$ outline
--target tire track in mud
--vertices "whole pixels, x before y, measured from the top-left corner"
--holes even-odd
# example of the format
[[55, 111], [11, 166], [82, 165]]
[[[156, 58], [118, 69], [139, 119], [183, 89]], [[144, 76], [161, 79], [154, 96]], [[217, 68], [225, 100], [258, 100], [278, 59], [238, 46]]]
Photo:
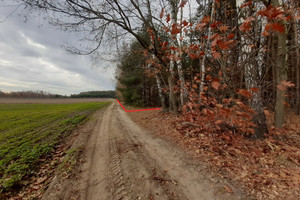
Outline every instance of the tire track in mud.
[[98, 121], [97, 125], [93, 131], [94, 132], [92, 138], [90, 138], [91, 150], [91, 160], [89, 164], [88, 177], [86, 189], [85, 199], [91, 200], [96, 199], [107, 199], [109, 195], [106, 190], [107, 175], [106, 173], [107, 167], [106, 169], [107, 164], [108, 148], [108, 136], [109, 124], [114, 103], [111, 103], [106, 109], [102, 117], [101, 121]]
[[123, 170], [121, 166], [121, 159], [116, 146], [116, 139], [111, 139], [109, 143], [110, 155], [110, 160], [109, 167], [110, 165], [111, 182], [112, 186], [111, 189], [113, 197], [113, 199], [121, 200], [130, 200], [131, 198], [131, 193], [132, 193], [130, 188], [126, 187], [126, 184]]

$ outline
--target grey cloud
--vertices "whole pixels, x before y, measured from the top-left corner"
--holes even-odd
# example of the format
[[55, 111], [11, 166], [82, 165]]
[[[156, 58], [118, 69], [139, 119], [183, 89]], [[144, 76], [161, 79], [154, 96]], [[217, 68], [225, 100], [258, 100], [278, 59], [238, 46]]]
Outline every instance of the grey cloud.
[[[8, 91], [29, 90], [43, 90], [54, 93], [65, 94], [77, 93], [88, 90], [105, 90], [114, 89], [113, 79], [114, 77], [114, 72], [113, 68], [106, 70], [91, 67], [91, 62], [89, 57], [85, 56], [81, 56], [71, 55], [65, 52], [61, 46], [66, 42], [76, 44], [80, 38], [75, 33], [62, 32], [48, 26], [48, 24], [39, 18], [30, 19], [26, 24], [23, 19], [16, 15], [11, 15], [4, 23], [0, 23], [0, 90]], [[4, 18], [5, 14], [0, 7], [0, 19]], [[107, 65], [107, 63], [102, 63], [102, 65]]]

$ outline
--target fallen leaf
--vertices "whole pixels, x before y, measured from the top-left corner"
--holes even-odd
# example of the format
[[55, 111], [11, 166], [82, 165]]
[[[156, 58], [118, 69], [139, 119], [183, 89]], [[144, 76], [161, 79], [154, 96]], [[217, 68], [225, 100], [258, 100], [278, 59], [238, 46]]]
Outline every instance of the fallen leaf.
[[229, 187], [225, 185], [224, 184], [224, 188], [227, 192], [232, 194], [233, 192], [233, 190]]

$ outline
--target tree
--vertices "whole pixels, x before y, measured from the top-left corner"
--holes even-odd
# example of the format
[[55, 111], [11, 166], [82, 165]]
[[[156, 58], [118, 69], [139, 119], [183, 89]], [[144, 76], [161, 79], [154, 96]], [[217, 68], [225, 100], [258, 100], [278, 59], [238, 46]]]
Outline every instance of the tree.
[[[258, 49], [263, 48], [255, 45], [254, 46], [255, 40], [254, 41], [247, 35], [250, 31], [254, 32], [254, 30], [258, 28], [258, 22], [254, 17], [249, 17], [254, 15], [253, 5], [252, 7], [251, 0], [249, 6], [244, 6], [246, 2], [243, 0], [236, 0], [236, 7], [240, 9], [243, 17], [239, 18], [241, 34], [241, 43], [242, 49], [241, 58], [241, 62], [244, 66], [244, 74], [246, 87], [252, 94], [250, 105], [252, 109], [256, 112], [256, 114], [253, 119], [256, 126], [254, 135], [258, 138], [263, 138], [265, 133], [267, 132], [266, 121], [265, 115], [263, 111], [263, 102], [261, 94], [261, 88], [259, 77], [259, 67], [258, 63], [254, 62], [254, 58], [251, 55], [255, 47]], [[258, 37], [258, 40], [261, 36], [254, 35], [255, 39]]]
[[[277, 85], [281, 83], [283, 81], [287, 81], [287, 68], [286, 64], [287, 46], [286, 42], [287, 40], [286, 27], [285, 20], [281, 19], [277, 22], [279, 26], [283, 27], [283, 31], [277, 31], [276, 36], [278, 41], [277, 48], [276, 70], [276, 81]], [[275, 125], [278, 127], [282, 127], [282, 126], [285, 122], [285, 91], [277, 87], [276, 94], [275, 116]], [[272, 5], [276, 7], [279, 7], [283, 5], [277, 0], [271, 0]]]

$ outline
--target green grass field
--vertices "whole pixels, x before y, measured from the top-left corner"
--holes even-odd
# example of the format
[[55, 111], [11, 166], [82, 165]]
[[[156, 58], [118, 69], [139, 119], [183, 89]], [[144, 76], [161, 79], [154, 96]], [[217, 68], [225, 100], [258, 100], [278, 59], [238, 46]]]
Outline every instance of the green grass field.
[[100, 103], [83, 103], [61, 104], [0, 104], [0, 192], [10, 190], [13, 186], [18, 185], [23, 178], [31, 174], [39, 159], [43, 156], [47, 156], [53, 151], [55, 146], [75, 127], [79, 124], [84, 122], [90, 114], [108, 104], [107, 102], [102, 102]]

